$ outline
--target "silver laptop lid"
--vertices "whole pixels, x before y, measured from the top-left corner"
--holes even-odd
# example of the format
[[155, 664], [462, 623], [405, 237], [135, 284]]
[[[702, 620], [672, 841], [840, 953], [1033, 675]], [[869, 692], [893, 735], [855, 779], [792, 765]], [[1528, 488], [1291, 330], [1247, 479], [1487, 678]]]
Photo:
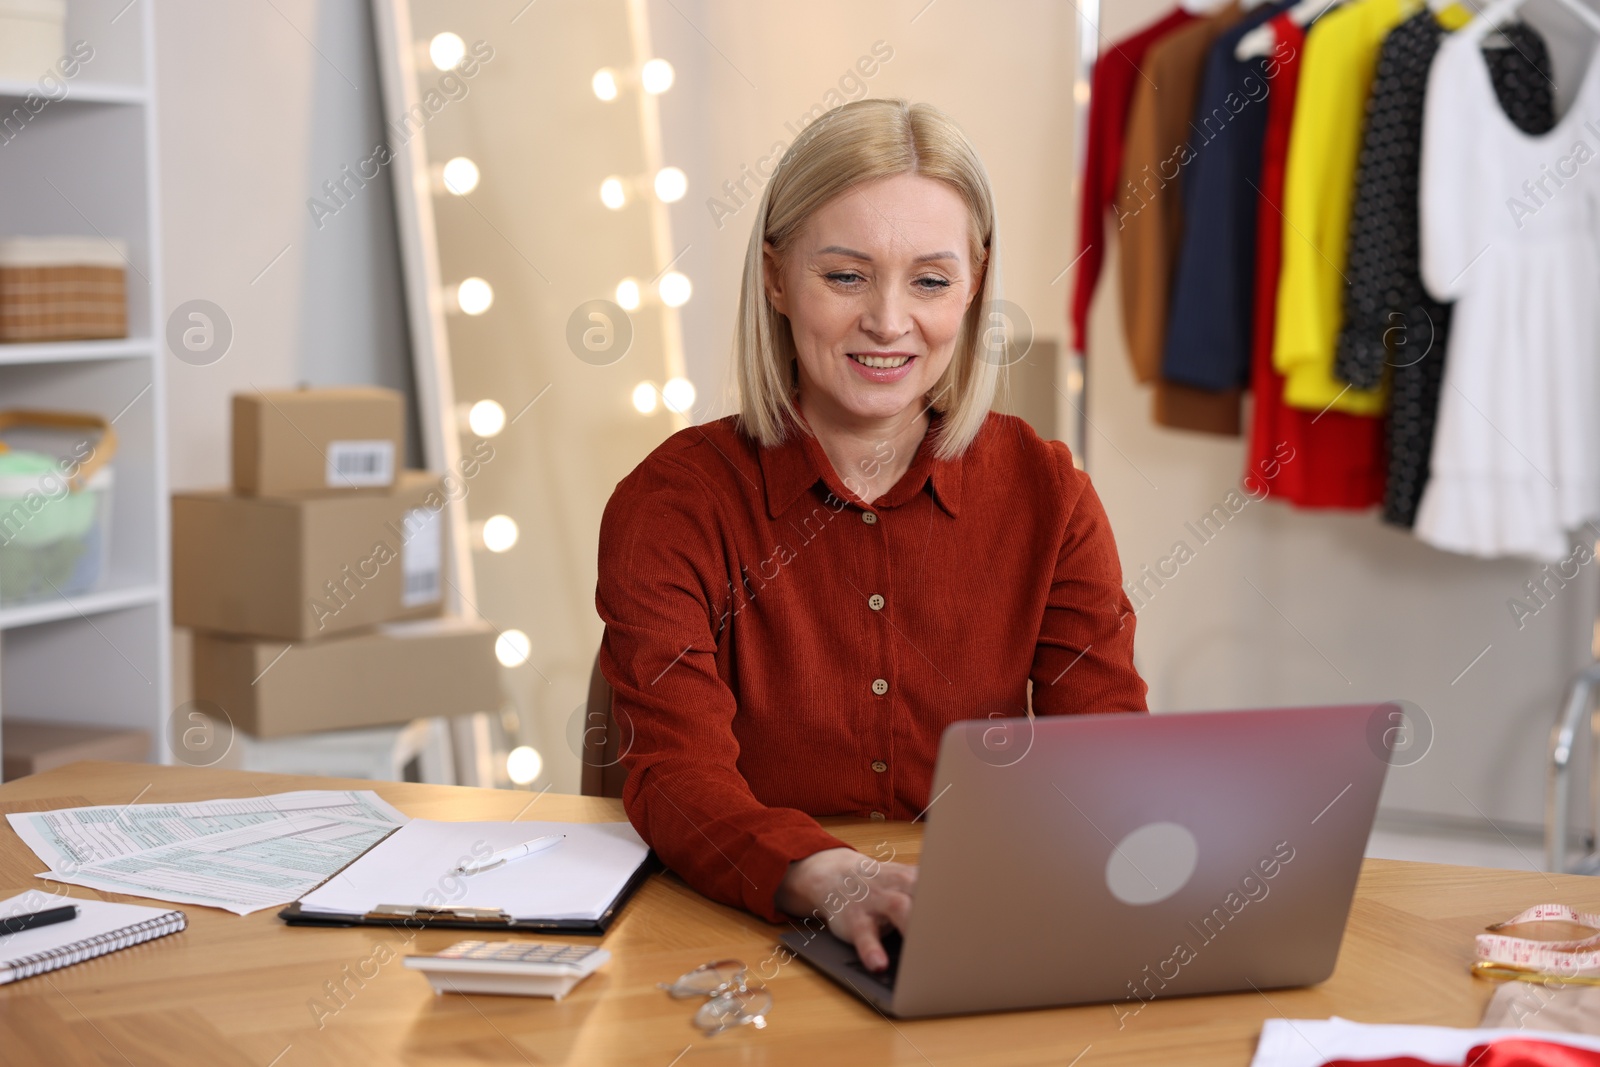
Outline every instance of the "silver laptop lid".
[[1154, 997], [1313, 984], [1332, 971], [1389, 759], [1386, 742], [1397, 705], [1366, 705], [1150, 715], [1102, 715], [957, 722], [942, 737], [912, 917], [894, 993], [894, 1013], [904, 1016], [1103, 1002], [1125, 1022]]

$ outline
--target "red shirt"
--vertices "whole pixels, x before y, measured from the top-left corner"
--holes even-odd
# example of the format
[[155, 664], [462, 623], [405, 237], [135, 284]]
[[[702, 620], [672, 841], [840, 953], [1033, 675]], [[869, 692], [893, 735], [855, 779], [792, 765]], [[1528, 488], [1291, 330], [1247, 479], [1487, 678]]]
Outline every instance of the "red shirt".
[[1083, 177], [1080, 194], [1079, 257], [1070, 310], [1074, 351], [1085, 352], [1088, 312], [1104, 261], [1104, 218], [1114, 201], [1121, 172], [1126, 119], [1141, 61], [1150, 47], [1167, 33], [1194, 20], [1195, 16], [1179, 6], [1156, 22], [1108, 48], [1095, 61], [1091, 81]]
[[992, 413], [966, 454], [954, 461], [937, 460], [925, 436], [905, 476], [868, 507], [845, 488], [815, 438], [797, 429], [778, 448], [762, 449], [738, 430], [732, 417], [675, 433], [618, 485], [603, 515], [599, 541], [597, 608], [606, 626], [599, 664], [611, 684], [628, 777], [623, 798], [629, 819], [666, 864], [706, 896], [781, 922], [772, 899], [791, 861], [845, 844], [820, 828], [812, 816], [837, 815], [911, 820], [927, 809], [940, 733], [957, 719], [1024, 715], [1030, 692], [1035, 714], [1145, 710], [1146, 687], [1132, 665], [1135, 618], [1122, 586], [1118, 555], [1102, 504], [1062, 443], [1042, 440], [1019, 418]]
[[1271, 21], [1276, 41], [1291, 45], [1269, 92], [1258, 214], [1255, 313], [1252, 335], [1252, 391], [1255, 396], [1245, 481], [1252, 493], [1265, 491], [1302, 507], [1363, 508], [1382, 502], [1385, 483], [1383, 420], [1330, 410], [1321, 413], [1290, 407], [1283, 402], [1284, 378], [1273, 367], [1272, 350], [1281, 255], [1283, 218], [1281, 208], [1287, 150], [1305, 33], [1288, 15], [1279, 15]]

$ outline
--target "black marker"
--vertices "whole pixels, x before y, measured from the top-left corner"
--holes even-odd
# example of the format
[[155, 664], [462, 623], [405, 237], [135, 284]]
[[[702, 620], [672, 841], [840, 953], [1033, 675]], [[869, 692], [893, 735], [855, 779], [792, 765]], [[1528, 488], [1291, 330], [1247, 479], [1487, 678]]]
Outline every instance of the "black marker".
[[35, 928], [71, 920], [77, 917], [78, 909], [75, 904], [62, 907], [0, 919], [0, 934], [12, 934]]

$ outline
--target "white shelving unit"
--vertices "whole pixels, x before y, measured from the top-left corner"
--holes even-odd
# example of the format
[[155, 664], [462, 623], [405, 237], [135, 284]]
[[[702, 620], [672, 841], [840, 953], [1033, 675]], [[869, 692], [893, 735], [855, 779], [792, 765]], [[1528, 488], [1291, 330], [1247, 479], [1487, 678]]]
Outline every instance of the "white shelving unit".
[[[15, 717], [144, 729], [152, 736], [151, 760], [166, 759], [165, 727], [171, 708], [169, 554], [163, 327], [161, 312], [152, 0], [69, 0], [67, 43], [85, 41], [94, 52], [61, 90], [32, 81], [0, 81], [0, 125], [12, 120], [0, 137], [0, 236], [64, 234], [121, 239], [128, 247], [129, 336], [126, 340], [0, 345], [0, 408], [38, 407], [95, 412], [114, 421], [119, 440], [112, 501], [110, 567], [97, 590], [82, 596], [0, 607], [0, 719]], [[55, 97], [21, 123], [18, 110], [30, 93]]]

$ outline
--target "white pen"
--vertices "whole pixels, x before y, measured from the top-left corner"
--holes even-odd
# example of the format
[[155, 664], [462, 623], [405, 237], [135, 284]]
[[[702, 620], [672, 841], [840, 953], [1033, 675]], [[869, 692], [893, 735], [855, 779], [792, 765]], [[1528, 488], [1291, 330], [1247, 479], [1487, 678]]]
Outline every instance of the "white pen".
[[566, 834], [555, 834], [541, 837], [497, 851], [480, 862], [460, 865], [450, 873], [457, 874], [471, 874], [480, 873], [545, 850], [564, 840]]

